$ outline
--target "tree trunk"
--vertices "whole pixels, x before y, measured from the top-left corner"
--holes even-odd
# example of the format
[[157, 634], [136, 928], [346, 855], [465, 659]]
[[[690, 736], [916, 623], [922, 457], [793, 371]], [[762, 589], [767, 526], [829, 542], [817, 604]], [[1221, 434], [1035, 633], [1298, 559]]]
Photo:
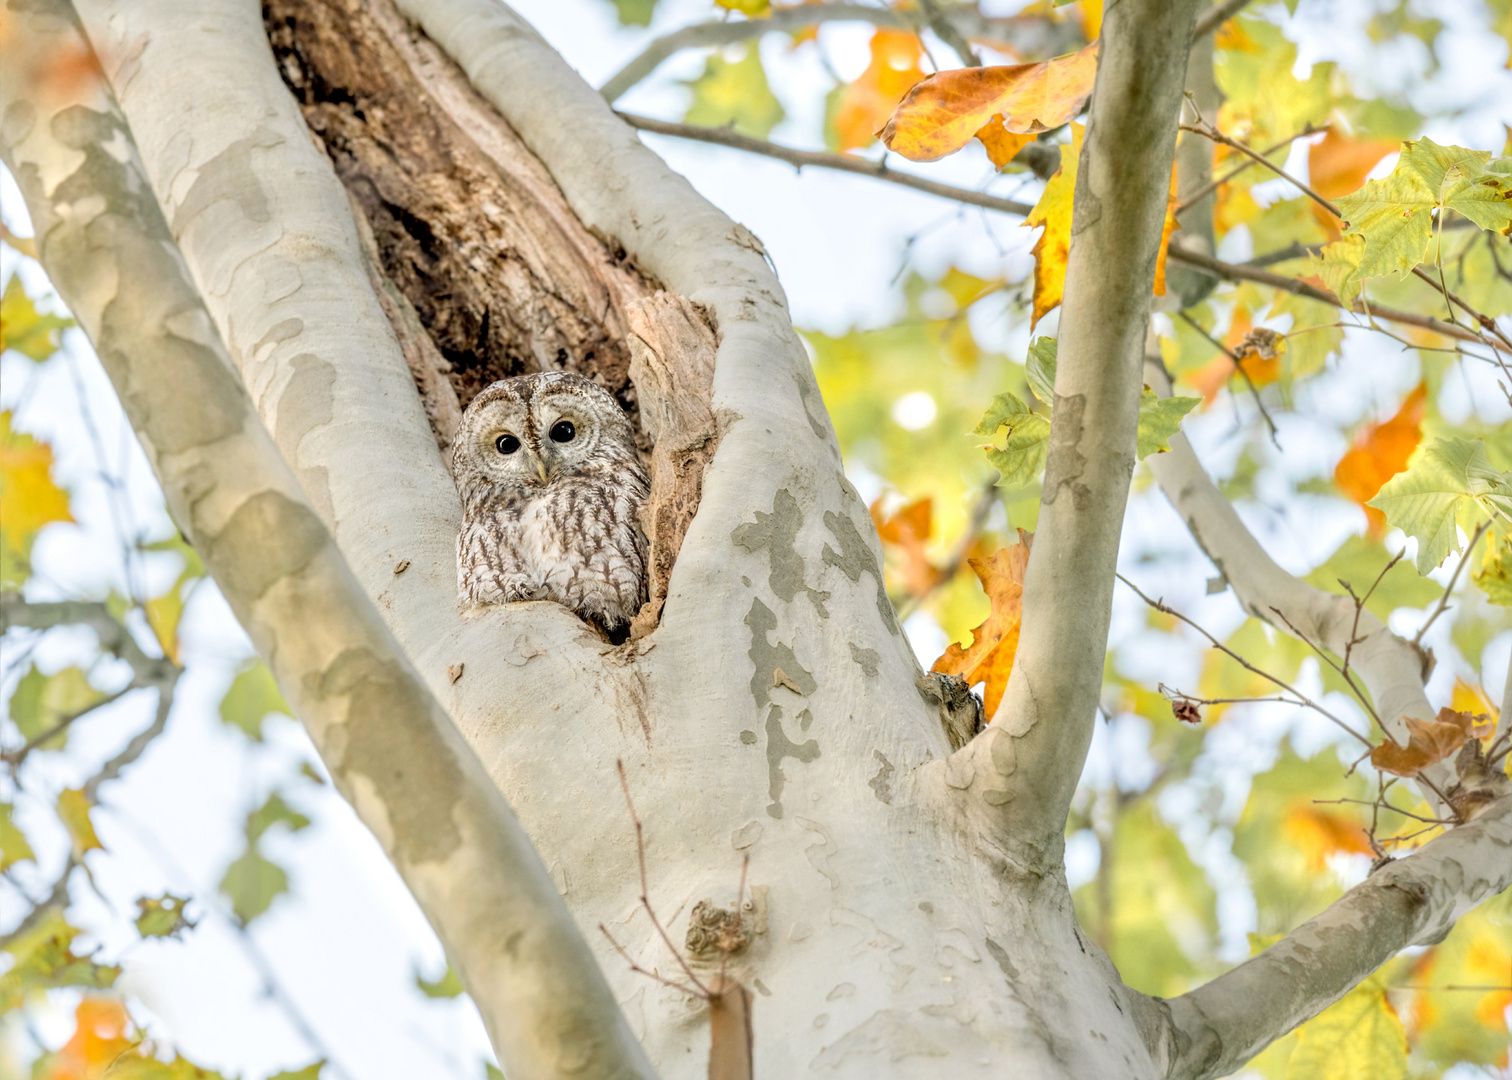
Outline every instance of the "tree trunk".
[[[1125, 988], [1105, 953], [1077, 927], [1060, 855], [1066, 812], [1092, 732], [1141, 382], [1145, 325], [1196, 1], [1111, 4], [1080, 175], [1044, 509], [1026, 584], [1024, 636], [1010, 689], [988, 729], [954, 754], [883, 587], [880, 552], [867, 511], [846, 479], [824, 406], [760, 241], [694, 194], [511, 10], [490, 0], [270, 0], [260, 12], [243, 0], [79, 0], [75, 5], [129, 125], [153, 191], [229, 357], [305, 495], [405, 656], [504, 794], [597, 957], [630, 1028], [663, 1078], [703, 1076], [710, 1053], [710, 1004], [630, 965], [684, 985], [727, 977], [745, 988], [760, 1075], [1143, 1078], [1198, 1075], [1233, 1056], [1198, 1004], [1171, 1007]], [[659, 585], [630, 642], [613, 646], [556, 604], [515, 604], [468, 613], [457, 605], [454, 543], [461, 510], [445, 458], [458, 409], [494, 377], [564, 366], [600, 380], [635, 417], [654, 473], [650, 534]], [[577, 1026], [522, 1031], [515, 998], [488, 994], [479, 955], [515, 948], [483, 920], [449, 920], [435, 885], [416, 892], [482, 1009], [509, 1075], [631, 1075], [587, 1034], [622, 1022], [596, 1013]], [[1355, 953], [1315, 995], [1240, 1032], [1247, 1053], [1323, 1006], [1369, 970]], [[1462, 890], [1405, 917], [1389, 947], [1432, 933], [1461, 909]], [[1505, 807], [1445, 858], [1508, 843]], [[615, 769], [620, 761], [644, 836], [645, 882], [665, 940], [641, 900], [636, 828]], [[40, 228], [62, 185], [27, 191]], [[1478, 880], [1498, 890], [1512, 873], [1503, 859]], [[317, 629], [342, 613], [308, 608], [297, 614]], [[739, 934], [706, 933], [738, 908]], [[307, 693], [274, 664], [296, 707]]]

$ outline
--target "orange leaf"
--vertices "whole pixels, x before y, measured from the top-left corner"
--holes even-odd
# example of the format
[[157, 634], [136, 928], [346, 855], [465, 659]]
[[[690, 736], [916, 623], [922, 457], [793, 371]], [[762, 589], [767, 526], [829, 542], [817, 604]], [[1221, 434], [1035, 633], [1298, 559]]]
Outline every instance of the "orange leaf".
[[1406, 777], [1415, 776], [1423, 769], [1454, 754], [1470, 738], [1482, 738], [1491, 733], [1494, 726], [1488, 715], [1457, 711], [1449, 707], [1443, 707], [1435, 720], [1422, 720], [1411, 716], [1404, 718], [1410, 738], [1406, 748], [1390, 740], [1373, 748], [1370, 757], [1373, 765], [1383, 771]]
[[1356, 823], [1303, 802], [1291, 808], [1283, 821], [1282, 830], [1288, 841], [1306, 856], [1309, 868], [1316, 872], [1326, 868], [1328, 857], [1338, 853], [1373, 854], [1366, 832]]
[[1419, 384], [1404, 400], [1398, 412], [1387, 421], [1366, 427], [1356, 437], [1352, 446], [1342, 457], [1335, 470], [1334, 480], [1342, 492], [1365, 509], [1371, 535], [1378, 536], [1385, 531], [1385, 517], [1380, 511], [1365, 504], [1377, 494], [1384, 483], [1403, 470], [1420, 441], [1426, 391], [1425, 385]]
[[1078, 52], [1039, 63], [957, 69], [939, 72], [914, 85], [879, 135], [888, 148], [914, 161], [933, 161], [960, 150], [995, 114], [1002, 114], [1006, 131], [1031, 134], [1059, 127], [1076, 116], [1091, 93], [1095, 79], [1098, 42], [1093, 42]]
[[76, 1032], [47, 1062], [45, 1071], [40, 1074], [39, 1080], [96, 1080], [105, 1076], [122, 1055], [138, 1044], [126, 1035], [131, 1025], [125, 1008], [118, 1000], [96, 997], [85, 997], [78, 1003], [75, 1016]]
[[[1330, 126], [1323, 140], [1309, 147], [1308, 162], [1310, 184], [1318, 193], [1331, 200], [1355, 192], [1364, 184], [1369, 173], [1384, 156], [1399, 149], [1401, 145], [1395, 141], [1354, 139], [1340, 134], [1335, 127]], [[1337, 218], [1314, 202], [1312, 209], [1321, 224], [1335, 236], [1340, 234]]]
[[1004, 125], [1004, 117], [1000, 114], [994, 114], [990, 121], [974, 134], [982, 142], [994, 166], [1000, 170], [1009, 163], [1020, 150], [1036, 138], [1032, 133], [1010, 133]]
[[1032, 250], [1035, 264], [1031, 331], [1040, 318], [1061, 303], [1070, 244], [1073, 202], [1078, 164], [1084, 133], [1083, 125], [1072, 124], [1072, 143], [1061, 146], [1061, 167], [1046, 184], [1039, 200], [1024, 222], [1025, 227], [1043, 226], [1043, 231]]
[[842, 152], [867, 146], [873, 142], [878, 129], [887, 119], [902, 98], [925, 75], [918, 65], [922, 50], [918, 36], [910, 32], [883, 29], [875, 32], [870, 43], [871, 61], [861, 76], [841, 89], [833, 119], [837, 142], [836, 149]]
[[1241, 305], [1236, 307], [1232, 316], [1229, 330], [1222, 341], [1225, 347], [1238, 358], [1237, 371], [1235, 362], [1226, 355], [1220, 355], [1186, 377], [1187, 382], [1202, 393], [1205, 404], [1211, 404], [1217, 393], [1241, 370], [1257, 388], [1271, 384], [1279, 378], [1281, 367], [1279, 350], [1273, 347], [1264, 349], [1253, 347], [1258, 335], [1263, 335], [1267, 331], [1253, 329], [1249, 309]]
[[925, 546], [932, 534], [932, 498], [924, 497], [903, 507], [889, 519], [882, 518], [880, 497], [870, 508], [872, 518], [882, 542], [899, 550], [903, 559], [902, 573], [906, 590], [913, 596], [923, 595], [939, 581], [940, 570], [932, 564], [925, 554]]
[[973, 631], [973, 642], [966, 649], [953, 642], [933, 666], [931, 671], [962, 675], [970, 686], [985, 682], [984, 703], [986, 715], [990, 720], [1000, 702], [1010, 674], [1021, 627], [1023, 581], [1033, 535], [1019, 529], [1020, 543], [997, 551], [988, 558], [969, 560], [969, 564], [980, 580], [991, 602], [991, 611], [987, 620]]

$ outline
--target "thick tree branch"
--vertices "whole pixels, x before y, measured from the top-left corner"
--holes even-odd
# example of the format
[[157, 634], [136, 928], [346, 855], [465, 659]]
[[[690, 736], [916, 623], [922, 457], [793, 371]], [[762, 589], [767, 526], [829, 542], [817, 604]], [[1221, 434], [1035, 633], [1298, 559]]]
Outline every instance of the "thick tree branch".
[[8, 20], [7, 35], [24, 63], [8, 64], [0, 81], [0, 112], [28, 122], [6, 124], [0, 151], [22, 188], [35, 227], [39, 257], [63, 299], [90, 337], [159, 478], [176, 521], [186, 532], [303, 721], [342, 793], [378, 838], [432, 922], [482, 1013], [500, 1058], [511, 1071], [541, 1077], [580, 1075], [585, 1057], [599, 1076], [653, 1076], [581, 935], [509, 808], [399, 648], [317, 518], [260, 421], [182, 264], [121, 117], [98, 80], [43, 78], [45, 72], [78, 71], [90, 48], [76, 33], [68, 5], [38, 3]]
[[1193, 34], [1194, 39], [1212, 32], [1224, 22], [1231, 18], [1247, 6], [1253, 0], [1222, 0], [1201, 14], [1194, 25]]
[[[921, 21], [917, 14], [896, 9], [844, 3], [818, 3], [773, 9], [765, 18], [741, 20], [714, 20], [681, 28], [655, 40], [604, 83], [599, 92], [612, 103], [652, 73], [662, 62], [683, 49], [725, 45], [779, 31], [789, 32], [834, 21], [862, 21], [882, 28], [919, 30]], [[972, 9], [953, 7], [939, 13], [960, 38], [982, 38], [1008, 45], [1024, 57], [1041, 58], [1068, 52], [1082, 42], [1075, 23], [1036, 16], [987, 17]]]
[[1103, 674], [1119, 537], [1133, 468], [1145, 335], [1174, 150], [1186, 57], [1197, 3], [1145, 0], [1110, 6], [1078, 175], [1054, 392], [1055, 399], [1041, 509], [1023, 592], [1023, 629], [1007, 691], [987, 729], [946, 763], [959, 770], [970, 762], [976, 807], [1027, 863], [1053, 864], [1059, 857], [1066, 814], [1092, 732]]
[[1468, 910], [1512, 884], [1512, 795], [1489, 805], [1480, 817], [1435, 839], [1412, 856], [1389, 862], [1317, 916], [1259, 955], [1201, 987], [1169, 1002], [1172, 1057], [1167, 1075], [1173, 1080], [1201, 1080], [1228, 1075], [1273, 1041], [1332, 1004], [1402, 948], [1438, 942]]

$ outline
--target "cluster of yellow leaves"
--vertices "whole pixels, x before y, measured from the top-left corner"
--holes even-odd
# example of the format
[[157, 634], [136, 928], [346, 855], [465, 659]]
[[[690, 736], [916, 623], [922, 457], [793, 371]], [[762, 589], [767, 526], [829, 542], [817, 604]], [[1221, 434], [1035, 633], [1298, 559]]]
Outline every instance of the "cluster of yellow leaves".
[[993, 717], [1007, 684], [1021, 630], [1023, 581], [1033, 536], [1020, 529], [1020, 542], [984, 558], [968, 560], [991, 602], [991, 612], [986, 621], [972, 631], [972, 642], [967, 648], [953, 642], [932, 667], [931, 671], [962, 676], [970, 686], [984, 684], [984, 706], [987, 717]]
[[1386, 518], [1383, 512], [1369, 504], [1386, 482], [1406, 468], [1409, 460], [1421, 441], [1427, 387], [1420, 383], [1405, 399], [1396, 413], [1384, 422], [1366, 425], [1358, 434], [1335, 468], [1334, 479], [1340, 491], [1363, 508], [1369, 522], [1369, 535], [1379, 538], [1386, 530]]

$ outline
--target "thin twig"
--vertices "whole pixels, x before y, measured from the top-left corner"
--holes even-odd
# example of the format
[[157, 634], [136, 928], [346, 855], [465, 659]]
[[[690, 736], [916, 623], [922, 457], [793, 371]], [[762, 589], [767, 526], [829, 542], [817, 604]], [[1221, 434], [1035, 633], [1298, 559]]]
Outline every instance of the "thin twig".
[[1211, 334], [1182, 310], [1178, 310], [1176, 314], [1229, 358], [1235, 371], [1244, 379], [1253, 397], [1260, 414], [1266, 423], [1272, 443], [1280, 451], [1278, 429], [1263, 403], [1259, 389], [1245, 368], [1241, 359], [1225, 345]]
[[1284, 681], [1257, 667], [1229, 648], [1197, 623], [1159, 600], [1150, 598], [1121, 573], [1116, 573], [1116, 577], [1132, 590], [1142, 600], [1153, 609], [1172, 616], [1191, 627], [1208, 640], [1212, 646], [1237, 662], [1246, 669], [1274, 684], [1294, 696], [1308, 708], [1312, 709], [1332, 722], [1369, 747], [1369, 740], [1336, 716]]
[[955, 52], [963, 63], [969, 67], [980, 67], [982, 62], [979, 56], [973, 51], [960, 31], [939, 6], [936, 0], [918, 0], [919, 6], [925, 14], [928, 24], [938, 37]]
[[0, 754], [0, 758], [13, 768], [18, 768], [33, 750], [68, 730], [76, 721], [94, 711], [114, 703], [130, 692], [141, 687], [134, 679], [127, 686], [84, 708], [64, 716], [48, 729], [33, 736], [23, 745], [17, 749]]
[[1480, 538], [1490, 528], [1490, 520], [1477, 527], [1470, 539], [1462, 557], [1456, 566], [1435, 608], [1426, 621], [1413, 638], [1411, 644], [1418, 646], [1428, 630], [1447, 608], [1450, 598], [1457, 583], [1458, 578], [1468, 562], [1475, 547]]
[[[1240, 163], [1221, 176], [1211, 180], [1185, 199], [1175, 212], [1177, 217], [1190, 206], [1200, 201], [1219, 187], [1251, 168], [1257, 162], [1251, 158]], [[1317, 133], [1318, 129], [1309, 124], [1300, 131], [1276, 143], [1259, 153], [1264, 160], [1278, 150], [1288, 147], [1296, 140]]]
[[1299, 630], [1279, 608], [1271, 605], [1270, 610], [1284, 622], [1291, 633], [1310, 647], [1322, 660], [1339, 673], [1359, 701], [1387, 738], [1391, 738], [1390, 734], [1373, 705], [1354, 680], [1351, 674], [1318, 645]]
[[1199, 16], [1194, 26], [1193, 33], [1194, 41], [1215, 29], [1224, 22], [1231, 18], [1249, 4], [1252, 0], [1222, 0]]
[[1336, 206], [1329, 200], [1298, 179], [1292, 176], [1260, 153], [1252, 149], [1242, 142], [1226, 135], [1205, 122], [1194, 125], [1180, 124], [1181, 130], [1189, 131], [1236, 150], [1251, 158], [1255, 163], [1270, 170], [1278, 176], [1286, 180], [1335, 216], [1342, 220], [1342, 216]]

